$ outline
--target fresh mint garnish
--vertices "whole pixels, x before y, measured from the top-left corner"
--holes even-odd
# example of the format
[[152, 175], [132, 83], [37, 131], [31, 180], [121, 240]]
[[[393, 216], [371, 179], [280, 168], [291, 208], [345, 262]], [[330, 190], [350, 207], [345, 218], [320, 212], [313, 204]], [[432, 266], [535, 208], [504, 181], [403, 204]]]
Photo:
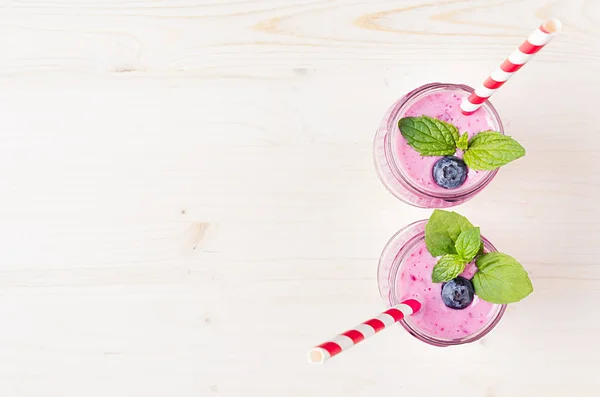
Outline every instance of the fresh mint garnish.
[[425, 115], [418, 117], [404, 117], [399, 120], [398, 125], [402, 135], [410, 146], [423, 156], [453, 156], [458, 148], [464, 151], [463, 159], [467, 166], [474, 170], [494, 170], [525, 155], [526, 151], [517, 141], [496, 131], [484, 131], [480, 132], [470, 139], [465, 131], [461, 136], [456, 126], [449, 123]]
[[457, 239], [455, 246], [458, 255], [464, 260], [468, 263], [472, 261], [479, 252], [482, 245], [480, 234], [480, 227], [474, 227], [461, 233]]
[[407, 117], [400, 119], [399, 126], [401, 133], [411, 147], [412, 147], [423, 156], [442, 156], [455, 154], [456, 148], [456, 143], [459, 139], [458, 129], [453, 125], [428, 116], [423, 116], [419, 117]]
[[476, 262], [478, 270], [475, 274], [472, 281], [477, 295], [482, 299], [489, 302], [499, 304], [506, 304], [516, 302], [521, 300], [530, 294], [533, 290], [532, 284], [526, 271], [520, 263], [510, 256], [499, 252], [493, 252], [481, 256]]
[[482, 245], [479, 227], [472, 227], [460, 233], [453, 247], [458, 254], [446, 254], [442, 256], [434, 267], [432, 273], [432, 281], [436, 283], [449, 281], [455, 278], [463, 272], [467, 264], [472, 261], [479, 252]]
[[502, 304], [517, 302], [530, 294], [534, 289], [525, 269], [513, 257], [499, 252], [485, 253], [479, 227], [475, 227], [464, 217], [456, 213], [442, 210], [434, 210], [425, 228], [425, 239], [428, 250], [433, 257], [442, 256], [432, 270], [432, 281], [436, 283], [443, 283], [454, 279], [463, 272], [467, 264], [474, 260], [478, 269], [472, 280], [475, 292], [480, 298], [491, 303]]
[[432, 281], [435, 283], [439, 283], [449, 281], [455, 278], [463, 272], [466, 266], [466, 263], [460, 255], [447, 254], [442, 256], [434, 267], [432, 273]]
[[493, 131], [485, 131], [477, 134], [470, 140], [468, 148], [464, 154], [464, 160], [468, 167], [475, 170], [493, 170], [510, 162], [524, 156], [526, 153], [525, 149], [516, 141], [512, 138]]
[[462, 134], [459, 139], [456, 143], [456, 146], [460, 149], [464, 151], [467, 150], [469, 142], [468, 132], [467, 134], [466, 132]]
[[447, 254], [457, 254], [455, 244], [461, 233], [474, 227], [466, 218], [454, 212], [439, 210], [434, 210], [425, 228], [425, 239], [428, 251], [434, 256], [441, 256]]

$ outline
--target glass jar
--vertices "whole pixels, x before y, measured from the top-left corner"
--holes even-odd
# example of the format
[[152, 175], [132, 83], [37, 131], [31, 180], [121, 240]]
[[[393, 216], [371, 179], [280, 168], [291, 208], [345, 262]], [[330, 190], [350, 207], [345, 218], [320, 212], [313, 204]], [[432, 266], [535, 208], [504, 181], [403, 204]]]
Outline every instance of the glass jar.
[[[426, 219], [408, 225], [395, 234], [386, 245], [379, 260], [378, 271], [378, 285], [380, 294], [388, 306], [393, 306], [410, 297], [417, 299], [422, 303], [421, 311], [398, 322], [410, 333], [418, 339], [429, 344], [442, 347], [469, 343], [478, 340], [487, 334], [498, 324], [506, 309], [506, 305], [491, 304], [476, 297], [466, 309], [458, 310], [445, 307], [441, 298], [441, 283], [432, 284], [430, 272], [436, 260], [427, 252], [423, 253], [421, 267], [427, 261], [431, 262], [430, 268], [425, 271], [427, 277], [421, 283], [418, 269], [413, 269], [412, 264], [420, 260], [414, 258], [425, 246], [425, 231]], [[405, 276], [414, 280], [414, 289], [401, 291], [401, 286], [406, 284]], [[482, 236], [485, 252], [496, 252], [495, 246]], [[453, 329], [444, 329], [451, 326]]]
[[[504, 130], [500, 117], [488, 100], [473, 115], [465, 116], [460, 110], [460, 104], [473, 90], [470, 86], [454, 84], [432, 83], [418, 87], [393, 104], [385, 114], [375, 136], [373, 146], [373, 159], [378, 176], [388, 191], [401, 200], [416, 207], [429, 208], [444, 208], [458, 205], [472, 198], [490, 183], [498, 171], [480, 171], [470, 170], [464, 184], [456, 189], [447, 190], [433, 183], [432, 171], [433, 165], [440, 157], [422, 157], [415, 150], [408, 146], [398, 127], [399, 120], [404, 117], [416, 117], [424, 114], [450, 123], [458, 127], [460, 133], [467, 132], [471, 136], [484, 130], [493, 130], [504, 134]], [[455, 156], [461, 157], [463, 153], [459, 150]]]

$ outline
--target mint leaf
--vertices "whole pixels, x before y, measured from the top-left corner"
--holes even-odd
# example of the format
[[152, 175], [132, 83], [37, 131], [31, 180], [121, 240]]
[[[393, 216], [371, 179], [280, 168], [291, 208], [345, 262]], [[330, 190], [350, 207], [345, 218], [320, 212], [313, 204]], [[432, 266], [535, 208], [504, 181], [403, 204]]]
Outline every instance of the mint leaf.
[[466, 132], [462, 134], [456, 143], [457, 147], [464, 151], [467, 150], [468, 146], [469, 137], [468, 136], [468, 132], [467, 134]]
[[455, 246], [458, 255], [467, 263], [472, 261], [479, 252], [482, 245], [480, 234], [480, 227], [475, 227], [462, 232], [457, 239]]
[[529, 295], [533, 290], [532, 284], [526, 271], [520, 263], [510, 256], [499, 252], [494, 252], [483, 255], [479, 258], [476, 263], [478, 270], [475, 274], [472, 281], [477, 295], [482, 299], [491, 303], [502, 304], [506, 304], [519, 301]]
[[456, 143], [459, 139], [458, 129], [453, 125], [428, 116], [423, 116], [419, 117], [406, 117], [400, 119], [398, 125], [402, 135], [407, 141], [407, 143], [423, 156], [438, 156], [453, 155], [456, 151]]
[[447, 254], [443, 256], [439, 260], [433, 269], [432, 276], [432, 281], [435, 283], [439, 283], [449, 281], [455, 278], [463, 272], [467, 263], [458, 255]]
[[526, 151], [519, 143], [510, 137], [506, 136], [494, 131], [485, 131], [477, 134], [470, 140], [467, 150], [465, 151], [463, 159], [469, 168], [476, 170], [493, 170], [525, 155]]
[[433, 257], [448, 254], [457, 254], [455, 244], [458, 238], [461, 233], [474, 227], [466, 218], [454, 212], [445, 211], [436, 209], [431, 215], [425, 228], [425, 238], [427, 249]]

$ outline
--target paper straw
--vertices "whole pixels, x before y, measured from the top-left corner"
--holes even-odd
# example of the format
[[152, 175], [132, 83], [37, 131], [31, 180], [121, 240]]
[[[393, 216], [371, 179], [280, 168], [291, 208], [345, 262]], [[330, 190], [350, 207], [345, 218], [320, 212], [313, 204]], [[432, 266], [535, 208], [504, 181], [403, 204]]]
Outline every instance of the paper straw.
[[419, 311], [421, 307], [420, 303], [413, 299], [409, 299], [381, 313], [376, 317], [362, 323], [352, 329], [341, 334], [330, 340], [315, 347], [308, 352], [308, 361], [313, 364], [321, 364], [338, 354], [346, 350], [367, 338], [375, 334], [406, 317], [411, 315]]
[[561, 30], [561, 22], [557, 19], [549, 19], [543, 23], [521, 44], [519, 48], [515, 51], [495, 70], [484, 81], [470, 96], [461, 103], [461, 109], [464, 115], [469, 115], [473, 113], [499, 88], [507, 81], [541, 49], [553, 39]]

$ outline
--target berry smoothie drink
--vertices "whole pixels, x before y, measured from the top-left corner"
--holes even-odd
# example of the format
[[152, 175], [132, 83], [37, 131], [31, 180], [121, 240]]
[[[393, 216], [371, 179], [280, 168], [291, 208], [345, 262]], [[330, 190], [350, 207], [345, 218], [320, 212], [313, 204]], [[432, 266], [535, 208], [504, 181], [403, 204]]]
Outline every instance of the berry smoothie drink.
[[[491, 331], [501, 318], [507, 305], [494, 304], [480, 299], [475, 293], [470, 281], [477, 270], [476, 264], [470, 263], [460, 275], [450, 282], [442, 283], [432, 283], [432, 270], [438, 260], [431, 255], [427, 249], [425, 241], [425, 226], [428, 221], [420, 221], [406, 227], [397, 233], [388, 243], [384, 249], [378, 266], [378, 283], [381, 296], [391, 306], [409, 298], [417, 299], [423, 305], [419, 312], [401, 321], [401, 325], [415, 337], [427, 343], [438, 346], [450, 346], [476, 341]], [[482, 236], [484, 252], [496, 252], [494, 246]]]
[[456, 148], [456, 152], [450, 156], [423, 156], [411, 146], [400, 131], [399, 122], [402, 118], [426, 116], [454, 125], [465, 140], [483, 131], [493, 131], [504, 134], [501, 120], [493, 106], [487, 100], [474, 114], [467, 116], [463, 115], [459, 104], [472, 92], [472, 88], [464, 85], [433, 83], [422, 86], [411, 92], [392, 105], [384, 117], [374, 139], [374, 163], [380, 179], [388, 190], [396, 197], [415, 206], [429, 208], [441, 208], [455, 206], [471, 198], [484, 188], [496, 176], [497, 170], [475, 170], [467, 167], [463, 161], [463, 150]]

